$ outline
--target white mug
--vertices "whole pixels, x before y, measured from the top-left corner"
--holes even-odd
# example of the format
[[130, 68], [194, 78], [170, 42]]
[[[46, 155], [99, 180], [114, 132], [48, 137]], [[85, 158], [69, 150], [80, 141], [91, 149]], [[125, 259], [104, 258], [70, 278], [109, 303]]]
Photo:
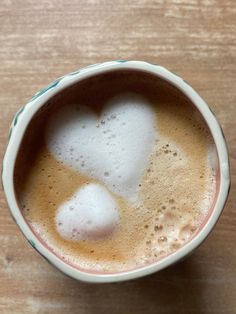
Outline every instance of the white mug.
[[[12, 216], [22, 232], [33, 247], [52, 264], [69, 276], [79, 280], [96, 283], [109, 282], [115, 282], [132, 279], [147, 275], [158, 271], [181, 260], [189, 254], [204, 241], [215, 225], [221, 213], [226, 202], [230, 186], [230, 176], [228, 154], [225, 139], [221, 128], [216, 118], [208, 106], [200, 96], [185, 81], [175, 74], [160, 66], [140, 61], [131, 61], [119, 60], [94, 65], [87, 67], [64, 76], [54, 81], [48, 86], [40, 91], [23, 107], [17, 112], [11, 126], [9, 136], [9, 140], [3, 162], [2, 173], [2, 181], [5, 194]], [[49, 99], [71, 85], [75, 83], [105, 72], [124, 69], [129, 70], [137, 70], [149, 73], [160, 78], [174, 86], [191, 101], [194, 106], [198, 109], [209, 128], [215, 143], [219, 162], [217, 181], [217, 192], [211, 209], [205, 221], [199, 231], [190, 241], [173, 253], [151, 264], [132, 270], [117, 273], [107, 274], [98, 274], [83, 270], [69, 264], [61, 258], [53, 253], [37, 236], [28, 225], [21, 211], [17, 202], [14, 187], [14, 169], [17, 156], [24, 134], [32, 118], [39, 109], [46, 104]]]

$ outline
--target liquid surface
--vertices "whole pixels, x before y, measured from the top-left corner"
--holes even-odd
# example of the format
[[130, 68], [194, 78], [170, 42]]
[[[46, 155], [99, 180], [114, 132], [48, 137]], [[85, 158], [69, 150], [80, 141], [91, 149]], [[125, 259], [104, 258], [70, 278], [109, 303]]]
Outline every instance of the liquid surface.
[[15, 186], [19, 203], [25, 217], [32, 228], [52, 250], [66, 261], [88, 271], [105, 273], [130, 270], [158, 260], [174, 252], [190, 240], [198, 231], [209, 211], [215, 192], [216, 157], [212, 139], [205, 124], [189, 102], [181, 96], [174, 89], [151, 77], [133, 72], [122, 72], [115, 74], [107, 74], [77, 85], [49, 103], [47, 107], [39, 113], [29, 127], [21, 147], [15, 170]]

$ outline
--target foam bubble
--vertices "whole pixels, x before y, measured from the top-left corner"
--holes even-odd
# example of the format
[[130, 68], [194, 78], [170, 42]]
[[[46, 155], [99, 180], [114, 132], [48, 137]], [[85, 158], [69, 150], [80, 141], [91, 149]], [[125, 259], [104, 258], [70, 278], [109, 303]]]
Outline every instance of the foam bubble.
[[185, 225], [180, 229], [179, 235], [179, 239], [182, 240], [186, 241], [192, 236], [193, 232], [196, 229], [192, 226], [194, 225], [191, 225], [190, 223]]
[[[49, 123], [47, 130], [47, 145], [50, 152], [59, 160], [83, 174], [93, 177], [103, 182], [112, 191], [132, 201], [137, 199], [138, 184], [140, 181], [147, 165], [148, 161], [155, 139], [156, 134], [155, 123], [155, 113], [147, 100], [135, 94], [123, 94], [111, 99], [107, 104], [99, 119], [87, 106], [77, 105], [72, 105], [63, 107], [54, 114]], [[83, 156], [81, 162], [77, 162], [78, 156]], [[109, 175], [104, 175], [104, 173], [109, 173]]]
[[69, 200], [65, 202], [58, 208], [55, 219], [57, 228], [58, 231], [63, 238], [72, 240], [97, 239], [105, 237], [111, 234], [114, 230], [119, 222], [119, 215], [117, 206], [112, 197], [106, 189], [100, 185], [96, 184], [91, 184], [84, 186], [75, 193]]

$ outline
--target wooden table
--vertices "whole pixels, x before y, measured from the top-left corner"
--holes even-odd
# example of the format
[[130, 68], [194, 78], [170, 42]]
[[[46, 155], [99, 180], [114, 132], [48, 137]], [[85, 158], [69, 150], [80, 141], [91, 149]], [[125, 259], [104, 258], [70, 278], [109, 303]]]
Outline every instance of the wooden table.
[[223, 214], [214, 231], [203, 245], [190, 257], [183, 262], [151, 276], [139, 280], [116, 284], [96, 285], [81, 283], [66, 277], [51, 266], [34, 251], [25, 240], [10, 216], [1, 190], [0, 199], [0, 313], [119, 313], [196, 313], [229, 314], [236, 313], [236, 214], [235, 210], [236, 180], [236, 134], [235, 125], [236, 103], [236, 0], [183, 1], [119, 0], [108, 1], [90, 0], [20, 1], [2, 0], [0, 6], [0, 150], [2, 158], [10, 123], [15, 111], [22, 105], [38, 90], [57, 77], [81, 67], [106, 60], [125, 59], [139, 59], [161, 64], [177, 73], [188, 81], [210, 105], [217, 115], [223, 127], [228, 142], [231, 160], [232, 179], [233, 183], [229, 200]]

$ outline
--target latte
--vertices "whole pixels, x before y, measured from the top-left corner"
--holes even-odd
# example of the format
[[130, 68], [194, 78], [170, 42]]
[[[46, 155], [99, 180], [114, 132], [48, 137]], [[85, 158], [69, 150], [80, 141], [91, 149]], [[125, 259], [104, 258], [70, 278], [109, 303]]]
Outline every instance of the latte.
[[123, 70], [104, 74], [82, 81], [66, 89], [49, 101], [35, 116], [28, 127], [19, 152], [15, 170], [15, 187], [18, 200], [24, 216], [31, 228], [54, 253], [76, 267], [90, 272], [109, 273], [130, 270], [157, 261], [174, 252], [187, 243], [199, 230], [210, 211], [216, 190], [217, 157], [211, 134], [201, 116], [187, 98], [171, 85], [149, 74], [138, 71]]

